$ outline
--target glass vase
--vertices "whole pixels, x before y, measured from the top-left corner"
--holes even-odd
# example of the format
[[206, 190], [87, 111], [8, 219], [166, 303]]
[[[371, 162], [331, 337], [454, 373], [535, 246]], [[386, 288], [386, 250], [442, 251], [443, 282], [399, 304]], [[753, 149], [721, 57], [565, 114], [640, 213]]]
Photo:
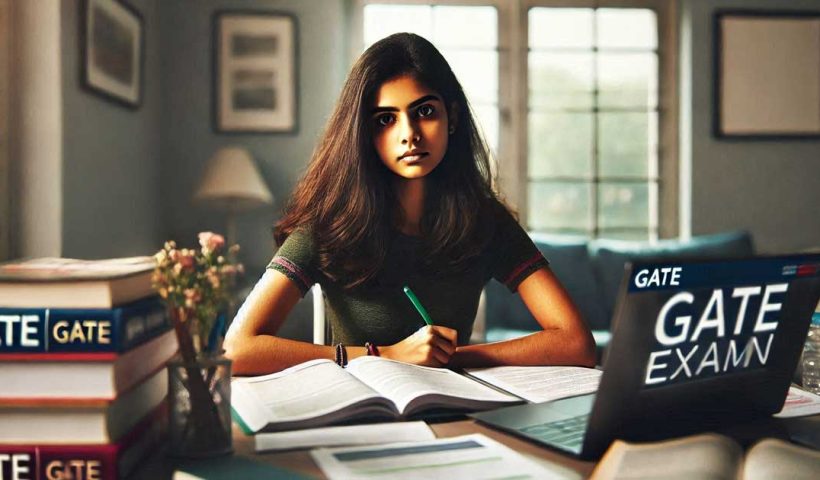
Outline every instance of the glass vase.
[[229, 454], [233, 451], [231, 431], [230, 399], [231, 361], [223, 356], [200, 355], [195, 362], [186, 362], [178, 356], [167, 364], [169, 376], [169, 452], [173, 457], [198, 458]]

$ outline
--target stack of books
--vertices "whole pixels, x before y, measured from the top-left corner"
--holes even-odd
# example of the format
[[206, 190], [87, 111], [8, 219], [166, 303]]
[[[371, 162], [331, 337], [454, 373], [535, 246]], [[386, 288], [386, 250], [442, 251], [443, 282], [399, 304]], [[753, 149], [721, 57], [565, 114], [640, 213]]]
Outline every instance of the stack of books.
[[166, 400], [168, 385], [166, 362], [177, 352], [177, 342], [165, 309], [150, 287], [154, 263], [150, 256], [124, 259], [86, 261], [58, 258], [45, 258], [0, 264], [0, 478], [86, 478], [111, 479], [124, 477], [160, 442], [167, 426]]

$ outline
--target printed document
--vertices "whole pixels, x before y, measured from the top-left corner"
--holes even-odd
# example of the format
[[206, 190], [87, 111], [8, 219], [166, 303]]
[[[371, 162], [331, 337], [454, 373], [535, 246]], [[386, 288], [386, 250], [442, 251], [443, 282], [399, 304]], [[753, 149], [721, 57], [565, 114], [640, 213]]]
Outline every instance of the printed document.
[[388, 439], [391, 443], [396, 442], [427, 441], [436, 439], [435, 435], [428, 425], [422, 421], [400, 422], [339, 426], [270, 433], [259, 433], [254, 436], [255, 448], [256, 452], [351, 445], [363, 445], [383, 443]]
[[812, 415], [820, 413], [820, 396], [793, 386], [790, 388], [782, 410], [773, 417], [784, 418], [806, 416]]
[[522, 479], [568, 479], [566, 470], [558, 465], [554, 471], [548, 465], [538, 464], [509, 448], [481, 434], [468, 435], [425, 442], [390, 444], [364, 447], [322, 448], [311, 451], [312, 457], [330, 480], [343, 479], [347, 480], [366, 479], [370, 480], [439, 479], [469, 479], [473, 480], [509, 478]]
[[464, 369], [467, 375], [500, 388], [530, 402], [537, 403], [546, 402], [574, 396], [596, 392], [603, 371], [591, 368], [552, 366], [545, 367], [535, 366], [518, 367], [514, 366]]

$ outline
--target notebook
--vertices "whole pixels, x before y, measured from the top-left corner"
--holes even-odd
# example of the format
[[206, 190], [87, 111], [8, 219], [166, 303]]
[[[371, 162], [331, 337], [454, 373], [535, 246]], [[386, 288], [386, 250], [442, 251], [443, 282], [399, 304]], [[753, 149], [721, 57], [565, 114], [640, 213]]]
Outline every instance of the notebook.
[[820, 254], [811, 254], [729, 260], [665, 262], [644, 262], [626, 265], [613, 319], [613, 337], [604, 362], [604, 370], [598, 392], [545, 403], [523, 405], [470, 415], [479, 421], [585, 458], [598, 458], [615, 438], [636, 441], [655, 440], [707, 430], [776, 413], [783, 405], [820, 292]]

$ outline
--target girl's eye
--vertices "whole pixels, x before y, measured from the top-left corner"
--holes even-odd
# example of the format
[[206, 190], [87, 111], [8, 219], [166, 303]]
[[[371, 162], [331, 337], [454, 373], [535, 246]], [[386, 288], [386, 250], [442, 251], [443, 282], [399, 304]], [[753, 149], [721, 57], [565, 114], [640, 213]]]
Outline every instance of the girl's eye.
[[384, 127], [389, 125], [393, 123], [395, 119], [393, 115], [389, 114], [384, 114], [386, 115], [381, 115], [377, 117], [376, 118], [376, 122], [378, 126]]
[[435, 108], [433, 106], [424, 104], [417, 109], [418, 116], [421, 117], [427, 117], [431, 115], [435, 112]]

